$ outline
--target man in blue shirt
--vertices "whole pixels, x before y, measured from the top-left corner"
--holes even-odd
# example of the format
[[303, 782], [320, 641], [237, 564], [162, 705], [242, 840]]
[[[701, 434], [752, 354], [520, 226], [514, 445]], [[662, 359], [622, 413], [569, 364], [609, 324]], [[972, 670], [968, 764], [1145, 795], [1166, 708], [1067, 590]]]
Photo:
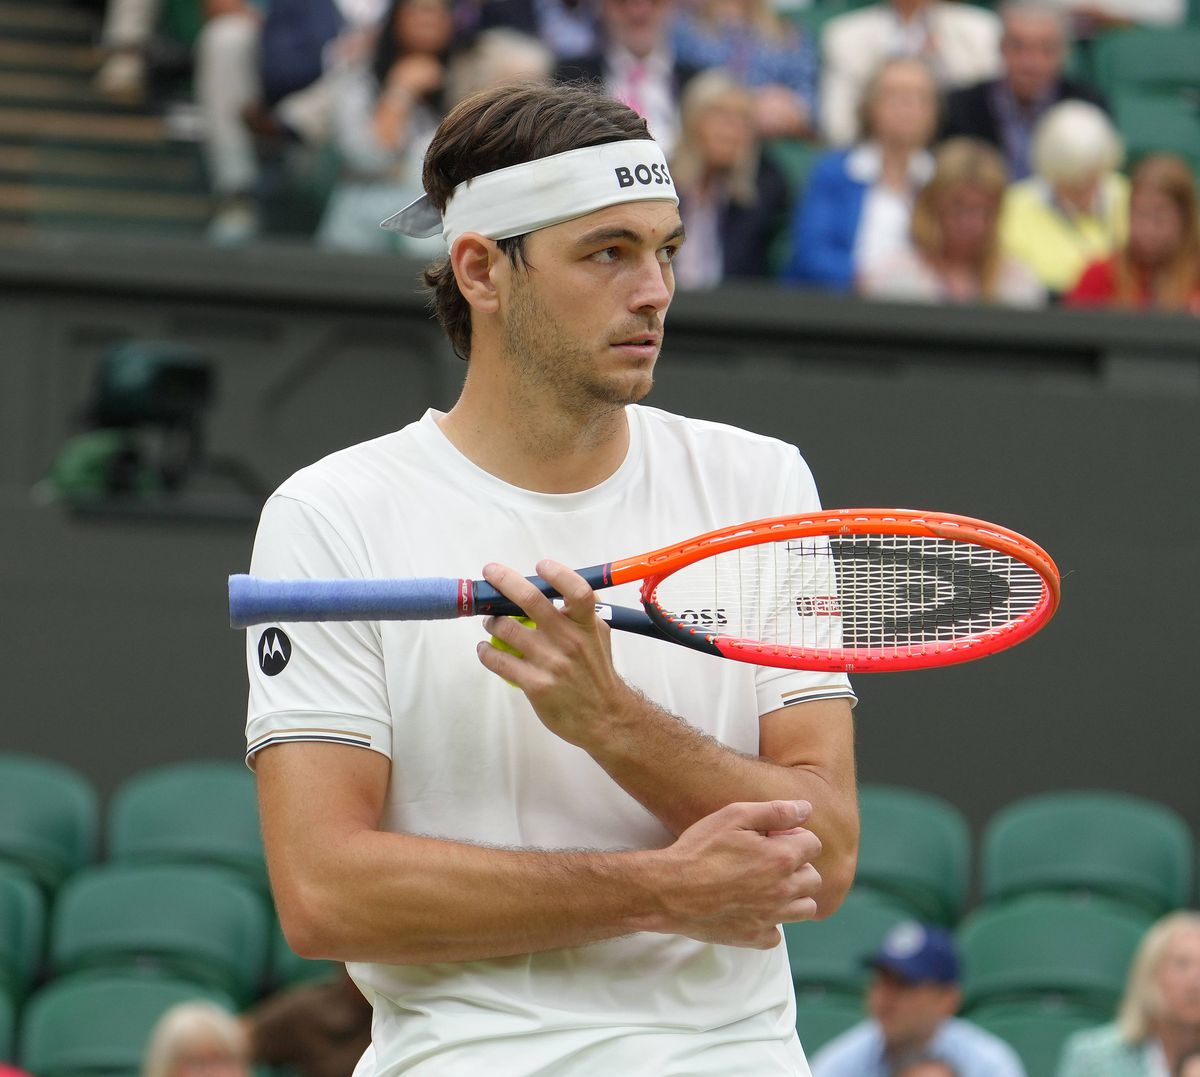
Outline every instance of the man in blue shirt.
[[812, 1077], [891, 1077], [916, 1057], [931, 1057], [947, 1061], [961, 1077], [1026, 1077], [1018, 1056], [1007, 1044], [973, 1024], [954, 1016], [961, 1002], [959, 962], [951, 934], [938, 927], [908, 920], [893, 927], [869, 962], [874, 971], [865, 999], [870, 1018], [827, 1043], [811, 1060]]

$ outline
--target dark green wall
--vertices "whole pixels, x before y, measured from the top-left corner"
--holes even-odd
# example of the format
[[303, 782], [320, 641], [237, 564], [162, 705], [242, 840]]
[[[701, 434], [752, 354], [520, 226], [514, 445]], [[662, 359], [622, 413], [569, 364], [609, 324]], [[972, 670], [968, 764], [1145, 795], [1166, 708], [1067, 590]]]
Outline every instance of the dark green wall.
[[[668, 320], [668, 341], [651, 403], [785, 437], [805, 452], [829, 506], [890, 505], [937, 509], [990, 518], [1024, 531], [1049, 549], [1064, 573], [1063, 607], [1052, 625], [1028, 644], [984, 661], [944, 670], [858, 678], [861, 777], [921, 787], [952, 799], [978, 824], [1017, 796], [1052, 788], [1101, 786], [1152, 796], [1177, 808], [1200, 830], [1200, 730], [1191, 678], [1200, 638], [1192, 613], [1200, 524], [1200, 323], [1185, 319], [935, 310], [875, 305], [765, 289], [680, 297]], [[212, 452], [251, 464], [268, 484], [331, 449], [384, 431], [453, 400], [463, 370], [426, 320], [409, 265], [285, 250], [230, 253], [153, 246], [116, 248], [82, 240], [53, 248], [0, 251], [0, 580], [5, 683], [2, 744], [64, 760], [88, 772], [105, 792], [138, 767], [189, 756], [240, 756], [244, 699], [241, 639], [225, 626], [224, 577], [246, 566], [254, 528], [248, 512], [216, 481], [161, 519], [72, 515], [62, 505], [36, 506], [29, 492], [68, 433], [103, 349], [130, 334], [184, 341], [212, 355], [220, 391], [209, 425]]]

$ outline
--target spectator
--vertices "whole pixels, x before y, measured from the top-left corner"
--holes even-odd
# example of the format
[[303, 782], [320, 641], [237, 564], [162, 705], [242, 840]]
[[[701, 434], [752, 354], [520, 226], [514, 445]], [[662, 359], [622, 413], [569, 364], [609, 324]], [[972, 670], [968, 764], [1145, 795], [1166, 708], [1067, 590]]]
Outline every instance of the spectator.
[[704, 0], [695, 9], [683, 11], [675, 23], [674, 44], [676, 55], [684, 62], [697, 68], [724, 67], [741, 82], [754, 90], [757, 127], [761, 138], [806, 137], [814, 133], [816, 122], [816, 90], [817, 54], [812, 42], [780, 19], [767, 0]]
[[229, 246], [253, 238], [259, 231], [258, 187], [260, 175], [255, 135], [294, 136], [313, 147], [322, 148], [331, 136], [336, 70], [369, 54], [387, 0], [222, 0], [205, 0], [208, 17], [196, 43], [195, 91], [205, 125], [205, 153], [217, 206], [208, 233], [213, 242]]
[[959, 1071], [947, 1061], [933, 1056], [925, 1056], [902, 1065], [892, 1072], [891, 1077], [961, 1077]]
[[821, 128], [826, 139], [835, 145], [847, 145], [855, 138], [855, 108], [872, 73], [885, 58], [901, 55], [921, 58], [929, 65], [942, 89], [949, 90], [994, 77], [999, 73], [1001, 25], [997, 15], [967, 4], [940, 0], [889, 0], [835, 17], [826, 24], [822, 41]]
[[926, 149], [937, 124], [937, 91], [933, 76], [922, 60], [899, 58], [885, 62], [868, 85], [860, 110], [863, 139], [854, 149], [834, 151], [819, 158], [812, 169], [805, 193], [793, 216], [791, 254], [784, 278], [841, 292], [853, 290], [867, 267], [889, 260], [907, 245], [914, 198], [933, 173], [933, 159]]
[[[443, 113], [447, 55], [453, 34], [452, 12], [448, 0], [392, 0], [371, 64], [352, 65], [342, 70], [335, 102], [335, 138], [345, 171], [331, 196], [317, 233], [317, 243], [330, 248], [385, 251], [393, 248], [396, 237], [379, 229], [379, 224], [390, 212], [421, 194], [421, 161]], [[440, 237], [425, 241], [407, 241], [430, 254], [439, 249]]]
[[1162, 918], [1146, 933], [1133, 960], [1115, 1023], [1076, 1033], [1065, 1042], [1057, 1077], [1156, 1077], [1160, 1074], [1172, 1074], [1183, 1056], [1200, 1046], [1200, 911], [1177, 911]]
[[995, 148], [977, 139], [955, 138], [944, 143], [936, 150], [934, 175], [915, 200], [911, 226], [912, 250], [898, 252], [890, 261], [871, 267], [862, 281], [861, 292], [871, 297], [933, 303], [983, 302], [1035, 307], [1045, 302], [1045, 291], [1029, 269], [1000, 250], [997, 222], [1009, 178], [1002, 159]]
[[115, 100], [137, 101], [144, 97], [146, 90], [147, 71], [145, 51], [159, 16], [160, 0], [108, 0], [101, 35], [101, 43], [106, 56], [96, 75], [95, 84], [99, 92]]
[[669, 158], [680, 131], [680, 99], [684, 86], [699, 70], [674, 55], [670, 39], [670, 27], [675, 11], [675, 0], [601, 0], [603, 43], [601, 50], [559, 65], [554, 77], [558, 82], [578, 81], [602, 83], [608, 94], [632, 108], [647, 121], [651, 134]]
[[1072, 15], [1076, 37], [1091, 38], [1096, 33], [1107, 29], [1139, 25], [1171, 26], [1181, 24], [1187, 15], [1186, 0], [1053, 0], [1055, 4]]
[[1007, 1044], [969, 1022], [954, 1017], [961, 1002], [959, 962], [952, 936], [942, 928], [906, 920], [892, 929], [869, 962], [874, 971], [865, 999], [870, 1018], [834, 1038], [816, 1053], [811, 1061], [812, 1077], [889, 1077], [912, 1061], [932, 1055], [953, 1065], [961, 1077], [1025, 1077], [1020, 1060]]
[[680, 200], [680, 212], [688, 239], [674, 260], [675, 280], [681, 289], [714, 286], [724, 279], [768, 277], [771, 242], [787, 212], [789, 192], [786, 179], [761, 152], [754, 128], [754, 96], [731, 75], [718, 68], [699, 74], [685, 89], [682, 104], [683, 131], [670, 166]]
[[1171, 1077], [1200, 1077], [1200, 1047], [1183, 1054], [1180, 1059]]
[[517, 31], [501, 28], [482, 31], [470, 47], [455, 54], [448, 65], [445, 86], [446, 105], [450, 108], [471, 94], [496, 86], [550, 80], [554, 66], [554, 55], [541, 41]]
[[1179, 158], [1164, 154], [1145, 158], [1133, 173], [1130, 198], [1129, 238], [1126, 246], [1111, 257], [1090, 264], [1068, 296], [1070, 304], [1184, 312], [1200, 315], [1200, 215], [1195, 182], [1189, 166]]
[[596, 0], [484, 0], [481, 5], [478, 26], [480, 30], [507, 28], [541, 40], [560, 62], [596, 54], [601, 48], [601, 26]]
[[1049, 110], [1035, 129], [1031, 152], [1035, 175], [1010, 186], [1001, 217], [1001, 242], [1006, 251], [1029, 266], [1049, 292], [1060, 294], [1070, 289], [1090, 261], [1107, 256], [1124, 244], [1128, 225], [1128, 180], [1116, 171], [1123, 157], [1123, 146], [1107, 115], [1097, 106], [1083, 101], [1066, 101]]
[[202, 1071], [212, 1077], [251, 1077], [246, 1037], [241, 1025], [236, 1017], [213, 1003], [198, 1001], [177, 1004], [166, 1011], [155, 1025], [148, 1042], [143, 1061], [142, 1077], [186, 1077]]
[[244, 1015], [243, 1022], [251, 1048], [251, 1058], [257, 1065], [286, 1069], [298, 1077], [350, 1077], [363, 1054], [370, 1045], [372, 1006], [342, 967], [336, 979], [296, 986], [271, 997]]
[[984, 139], [1003, 150], [1013, 180], [1025, 179], [1031, 171], [1029, 150], [1034, 127], [1043, 114], [1057, 102], [1068, 99], [1082, 99], [1104, 107], [1104, 101], [1094, 89], [1063, 76], [1070, 41], [1067, 17], [1049, 0], [1009, 0], [1000, 9], [1003, 26], [1001, 44], [1002, 76], [953, 92], [947, 97], [943, 137], [968, 136]]

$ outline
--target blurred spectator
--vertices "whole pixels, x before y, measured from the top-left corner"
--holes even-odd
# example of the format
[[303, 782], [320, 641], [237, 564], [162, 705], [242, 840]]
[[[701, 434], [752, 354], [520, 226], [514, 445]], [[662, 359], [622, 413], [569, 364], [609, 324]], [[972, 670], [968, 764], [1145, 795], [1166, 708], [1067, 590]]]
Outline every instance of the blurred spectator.
[[601, 47], [600, 20], [596, 0], [482, 0], [478, 25], [480, 30], [508, 28], [539, 39], [552, 51], [558, 60], [570, 60], [595, 54]]
[[447, 110], [475, 92], [500, 85], [549, 80], [554, 69], [554, 55], [541, 41], [515, 30], [497, 28], [481, 32], [469, 48], [454, 54], [448, 66], [445, 84]]
[[1003, 26], [1001, 49], [1003, 75], [948, 94], [942, 137], [965, 135], [984, 139], [1003, 150], [1013, 180], [1025, 179], [1031, 172], [1030, 145], [1035, 124], [1050, 107], [1065, 99], [1082, 99], [1104, 107], [1103, 99], [1092, 88], [1063, 77], [1070, 43], [1068, 19], [1050, 0], [1009, 0], [1000, 9]]
[[741, 83], [755, 90], [756, 122], [761, 138], [810, 136], [815, 130], [817, 55], [813, 43], [779, 18], [767, 0], [704, 0], [693, 9], [684, 11], [676, 21], [673, 38], [675, 53], [684, 63], [699, 68], [721, 67], [731, 72]]
[[932, 1056], [949, 1063], [960, 1077], [1026, 1077], [1017, 1055], [1007, 1044], [977, 1026], [954, 1016], [961, 1002], [959, 961], [951, 934], [944, 929], [907, 920], [889, 931], [880, 948], [868, 961], [874, 972], [865, 997], [870, 1018], [829, 1041], [811, 1060], [812, 1077], [891, 1077], [916, 1059]]
[[1173, 1073], [1182, 1056], [1200, 1046], [1200, 912], [1189, 910], [1167, 914], [1148, 930], [1134, 956], [1115, 1023], [1075, 1033], [1065, 1044], [1057, 1073], [1058, 1077], [1154, 1077]]
[[683, 88], [698, 69], [675, 56], [670, 43], [670, 28], [675, 12], [675, 0], [601, 0], [602, 44], [600, 51], [560, 64], [555, 73], [556, 81], [601, 82], [608, 94], [625, 103], [646, 120], [651, 133], [669, 158], [679, 133], [679, 103]]
[[915, 197], [933, 173], [933, 161], [926, 148], [937, 124], [937, 88], [927, 65], [918, 59], [900, 58], [886, 61], [868, 84], [860, 110], [863, 139], [854, 149], [829, 152], [815, 162], [803, 197], [793, 216], [791, 254], [784, 275], [787, 280], [850, 292], [868, 267], [888, 260], [909, 246], [909, 227]]
[[725, 279], [767, 277], [772, 239], [786, 215], [789, 193], [786, 179], [761, 152], [754, 125], [754, 98], [750, 91], [724, 70], [714, 69], [696, 76], [685, 90], [682, 103], [683, 132], [671, 160], [671, 170], [680, 199], [680, 211], [687, 238], [674, 262], [675, 279], [680, 288], [711, 287]]
[[1029, 266], [1049, 292], [1061, 294], [1073, 286], [1088, 263], [1112, 253], [1125, 243], [1128, 221], [1128, 180], [1116, 171], [1124, 157], [1120, 138], [1103, 110], [1084, 101], [1067, 101], [1050, 108], [1035, 130], [1031, 151], [1035, 175], [1010, 186], [1001, 217], [1001, 241], [1005, 250]]
[[1170, 1077], [1200, 1077], [1200, 1047], [1188, 1052], [1181, 1057], [1178, 1064]]
[[146, 89], [147, 68], [145, 50], [157, 22], [161, 0], [108, 0], [101, 35], [101, 44], [106, 56], [97, 73], [95, 83], [97, 90], [106, 96], [120, 100], [135, 101], [144, 96]]
[[1028, 267], [1001, 252], [998, 233], [999, 216], [1008, 181], [1005, 165], [997, 150], [980, 140], [957, 138], [943, 143], [935, 153], [935, 175], [916, 198], [911, 225], [912, 250], [901, 252], [888, 262], [871, 267], [862, 281], [861, 293], [878, 298], [935, 303], [983, 302], [1035, 307], [1045, 303], [1045, 292]]
[[[378, 223], [421, 193], [421, 161], [443, 113], [446, 65], [454, 28], [450, 0], [391, 0], [371, 63], [349, 65], [341, 70], [335, 97], [335, 141], [343, 163], [343, 175], [332, 194], [317, 233], [317, 242], [326, 247], [366, 251], [387, 251], [402, 238], [380, 229]], [[439, 237], [420, 242], [430, 254], [439, 249]]]
[[902, 1065], [893, 1071], [890, 1077], [961, 1077], [960, 1071], [948, 1062], [939, 1058], [927, 1056]]
[[1067, 297], [1070, 304], [1183, 312], [1200, 315], [1200, 218], [1195, 181], [1190, 168], [1182, 159], [1166, 154], [1145, 158], [1133, 172], [1130, 197], [1128, 243], [1112, 257], [1091, 263]]
[[1133, 25], [1149, 25], [1168, 26], [1181, 24], [1186, 16], [1186, 0], [1052, 0], [1055, 4], [1073, 16], [1075, 36], [1087, 38], [1102, 30]]
[[182, 1003], [168, 1009], [157, 1022], [150, 1037], [143, 1060], [142, 1077], [189, 1077], [202, 1071], [212, 1077], [251, 1077], [246, 1037], [243, 1028], [236, 1017], [213, 1003], [199, 1001]]
[[335, 980], [299, 985], [268, 998], [242, 1017], [251, 1048], [251, 1058], [256, 1065], [285, 1068], [296, 1077], [349, 1077], [371, 1041], [372, 1006], [343, 968]]
[[294, 136], [315, 147], [322, 147], [331, 136], [335, 70], [369, 55], [387, 0], [234, 0], [205, 0], [207, 19], [196, 44], [195, 93], [204, 119], [206, 160], [217, 205], [208, 235], [217, 244], [236, 244], [252, 238], [259, 231], [258, 186], [260, 173], [255, 135]]
[[828, 142], [846, 146], [855, 138], [855, 108], [873, 71], [887, 57], [908, 56], [921, 58], [929, 65], [942, 89], [950, 90], [995, 77], [999, 73], [1001, 25], [996, 14], [967, 4], [942, 0], [889, 0], [835, 17], [826, 24], [822, 38], [821, 129]]

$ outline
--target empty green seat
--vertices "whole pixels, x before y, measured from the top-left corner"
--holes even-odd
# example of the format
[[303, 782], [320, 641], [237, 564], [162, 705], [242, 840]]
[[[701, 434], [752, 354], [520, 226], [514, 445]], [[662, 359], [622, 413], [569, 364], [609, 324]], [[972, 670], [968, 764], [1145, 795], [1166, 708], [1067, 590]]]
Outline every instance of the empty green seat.
[[814, 1053], [831, 1040], [863, 1020], [865, 1016], [862, 1002], [821, 994], [810, 996], [802, 993], [797, 996], [796, 1030], [803, 1047], [810, 1060]]
[[72, 768], [43, 758], [17, 753], [0, 753], [0, 860], [17, 864], [29, 872], [48, 892], [52, 892], [66, 876], [94, 860], [98, 826], [98, 808], [95, 790], [89, 781]]
[[1200, 28], [1183, 26], [1175, 28], [1143, 27], [1112, 31], [1099, 36], [1093, 44], [1092, 68], [1099, 88], [1111, 96], [1119, 92], [1136, 89], [1164, 93], [1194, 93], [1197, 82], [1197, 59], [1200, 55]]
[[19, 1060], [22, 1066], [37, 1077], [81, 1077], [86, 1074], [104, 1075], [140, 1072], [144, 1049], [156, 1022], [170, 1007], [183, 1002], [207, 1000], [234, 1011], [234, 1001], [218, 991], [186, 981], [130, 976], [81, 976], [52, 981], [32, 996], [22, 1015]]
[[971, 1021], [1007, 1042], [1021, 1058], [1027, 1077], [1055, 1077], [1063, 1044], [1073, 1033], [1102, 1024], [1104, 1020], [1097, 1013], [1061, 1005], [1041, 1004], [976, 1010], [968, 1015]]
[[867, 983], [868, 971], [864, 963], [878, 948], [890, 927], [910, 917], [907, 912], [881, 896], [867, 891], [852, 891], [836, 913], [824, 920], [784, 924], [783, 929], [793, 981], [799, 994], [811, 989], [823, 990], [852, 999], [859, 998]]
[[1006, 1002], [1060, 999], [1068, 1004], [1095, 1009], [1098, 1014], [1112, 1014], [1123, 991], [1129, 963], [1152, 919], [1104, 900], [1054, 896], [1038, 896], [980, 909], [965, 920], [957, 936], [964, 967], [964, 1009]]
[[44, 953], [46, 908], [44, 895], [31, 876], [12, 865], [0, 864], [0, 992], [18, 1000], [25, 995], [40, 972]]
[[982, 886], [984, 901], [995, 902], [1034, 892], [1081, 891], [1104, 895], [1137, 905], [1155, 916], [1188, 904], [1192, 894], [1193, 837], [1187, 824], [1173, 811], [1156, 802], [1128, 795], [1106, 792], [1064, 792], [1024, 798], [1002, 809], [988, 823], [981, 838]]
[[14, 1058], [15, 1031], [16, 1025], [16, 1009], [15, 1004], [9, 996], [0, 991], [0, 1060]]
[[918, 919], [953, 925], [961, 914], [966, 897], [970, 868], [970, 834], [964, 815], [948, 801], [914, 790], [884, 785], [862, 785], [859, 796], [861, 832], [856, 884], [886, 893], [911, 910]]
[[237, 870], [265, 889], [266, 873], [253, 776], [241, 762], [197, 761], [150, 768], [125, 781], [114, 794], [108, 815], [106, 841], [109, 860], [146, 863], [197, 862], [223, 865]]
[[1133, 90], [1117, 92], [1112, 99], [1114, 119], [1125, 143], [1129, 158], [1134, 161], [1150, 153], [1165, 152], [1179, 155], [1195, 170], [1200, 171], [1200, 100], [1192, 101], [1176, 96]]
[[267, 903], [258, 891], [226, 870], [195, 865], [134, 865], [106, 864], [77, 874], [64, 885], [52, 916], [49, 962], [56, 974], [98, 969], [136, 969], [210, 985], [245, 1004], [257, 994], [264, 980], [271, 921]]

